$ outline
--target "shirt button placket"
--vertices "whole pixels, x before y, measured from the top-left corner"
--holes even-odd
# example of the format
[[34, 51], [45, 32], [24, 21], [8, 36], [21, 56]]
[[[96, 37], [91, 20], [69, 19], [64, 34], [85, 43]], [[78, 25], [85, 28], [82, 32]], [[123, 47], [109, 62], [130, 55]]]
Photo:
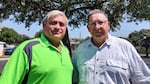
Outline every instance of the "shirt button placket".
[[95, 71], [94, 80], [94, 84], [98, 84], [99, 80], [98, 81], [99, 77], [99, 73], [100, 75], [99, 70], [99, 62], [100, 50], [98, 48], [95, 58]]

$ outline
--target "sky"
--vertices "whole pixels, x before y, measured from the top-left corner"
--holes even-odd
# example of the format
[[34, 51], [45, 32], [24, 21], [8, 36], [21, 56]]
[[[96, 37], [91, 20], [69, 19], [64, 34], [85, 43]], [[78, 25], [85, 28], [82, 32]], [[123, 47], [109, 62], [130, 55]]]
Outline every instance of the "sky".
[[[140, 21], [138, 25], [137, 26], [134, 22], [130, 23], [125, 22], [121, 23], [120, 28], [120, 30], [118, 30], [115, 32], [110, 32], [110, 34], [115, 36], [118, 37], [128, 37], [128, 35], [132, 32], [136, 31], [140, 31], [142, 29], [150, 29], [150, 22], [143, 21], [143, 22], [140, 23]], [[24, 24], [18, 24], [13, 21], [11, 21], [8, 19], [9, 20], [4, 20], [2, 23], [2, 27], [5, 27], [12, 28], [17, 32], [20, 34], [22, 34], [26, 35], [30, 37], [34, 37], [35, 33], [41, 30], [42, 28], [42, 26], [37, 23], [35, 23], [30, 26], [30, 30], [29, 31], [26, 29]], [[76, 38], [83, 39], [90, 35], [86, 27], [87, 26], [82, 25], [84, 26], [79, 27], [81, 28], [76, 28], [72, 30], [72, 28], [70, 27], [68, 27], [69, 33], [69, 37], [72, 38]]]

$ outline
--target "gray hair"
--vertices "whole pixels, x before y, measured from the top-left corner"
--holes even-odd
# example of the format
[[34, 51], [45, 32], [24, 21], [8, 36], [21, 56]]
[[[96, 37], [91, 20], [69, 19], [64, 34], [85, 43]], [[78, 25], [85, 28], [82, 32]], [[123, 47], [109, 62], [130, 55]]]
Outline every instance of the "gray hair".
[[57, 15], [60, 15], [65, 17], [67, 22], [68, 22], [68, 20], [66, 16], [62, 11], [57, 10], [53, 10], [49, 12], [48, 12], [46, 16], [44, 17], [43, 21], [46, 21], [47, 22], [49, 18]]
[[87, 17], [87, 18], [89, 22], [89, 17], [92, 15], [97, 13], [104, 14], [108, 21], [108, 16], [104, 11], [97, 9], [95, 9], [93, 10], [89, 13]]

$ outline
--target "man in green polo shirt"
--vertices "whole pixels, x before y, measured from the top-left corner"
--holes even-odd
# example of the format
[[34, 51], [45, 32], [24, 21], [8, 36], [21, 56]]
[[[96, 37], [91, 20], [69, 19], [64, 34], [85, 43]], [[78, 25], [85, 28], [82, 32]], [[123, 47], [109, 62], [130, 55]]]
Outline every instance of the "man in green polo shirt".
[[61, 40], [64, 36], [66, 31], [67, 25], [67, 18], [64, 13], [58, 10], [54, 10], [49, 12], [48, 12], [42, 22], [43, 28], [43, 33], [40, 38], [36, 38], [29, 40], [26, 41], [20, 44], [12, 54], [10, 59], [5, 66], [1, 76], [0, 79], [0, 84], [72, 84], [72, 74], [73, 68], [69, 52], [67, 48], [66, 48]]

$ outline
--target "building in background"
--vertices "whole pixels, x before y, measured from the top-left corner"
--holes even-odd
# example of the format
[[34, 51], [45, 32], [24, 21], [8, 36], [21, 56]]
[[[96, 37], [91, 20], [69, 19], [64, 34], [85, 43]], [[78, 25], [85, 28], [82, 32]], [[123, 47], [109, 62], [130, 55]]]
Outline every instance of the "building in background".
[[72, 55], [74, 54], [74, 50], [76, 49], [80, 42], [79, 40], [75, 39], [70, 39], [70, 44]]
[[4, 56], [5, 55], [4, 52], [4, 48], [5, 42], [1, 42], [0, 40], [0, 56]]

